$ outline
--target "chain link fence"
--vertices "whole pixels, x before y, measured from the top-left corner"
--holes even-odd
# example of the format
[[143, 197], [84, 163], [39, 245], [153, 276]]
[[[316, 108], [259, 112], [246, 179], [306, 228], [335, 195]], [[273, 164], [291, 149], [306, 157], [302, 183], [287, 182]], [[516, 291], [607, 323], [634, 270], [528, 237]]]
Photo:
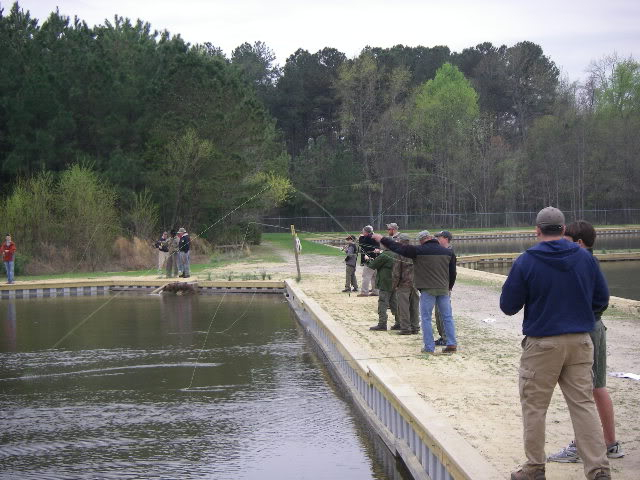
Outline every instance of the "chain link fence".
[[[372, 218], [368, 216], [334, 216], [262, 217], [262, 227], [264, 232], [278, 232], [289, 231], [290, 225], [294, 225], [299, 232], [359, 232], [366, 225], [372, 225], [376, 231], [384, 230], [386, 223], [396, 222], [402, 230], [418, 230], [427, 229], [431, 230], [452, 229], [529, 227], [534, 225], [538, 211], [521, 212], [441, 214], [434, 213], [427, 215], [386, 214]], [[615, 225], [640, 224], [640, 209], [602, 209], [598, 210], [564, 211], [566, 222], [582, 219], [590, 222], [595, 225]]]

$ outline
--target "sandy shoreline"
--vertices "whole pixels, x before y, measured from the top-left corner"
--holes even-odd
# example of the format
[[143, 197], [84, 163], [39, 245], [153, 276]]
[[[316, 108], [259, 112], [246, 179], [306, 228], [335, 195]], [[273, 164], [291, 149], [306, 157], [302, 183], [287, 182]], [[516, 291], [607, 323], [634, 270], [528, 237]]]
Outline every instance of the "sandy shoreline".
[[[520, 350], [522, 316], [507, 317], [499, 310], [498, 301], [503, 277], [461, 268], [451, 297], [460, 350], [456, 355], [427, 357], [419, 353], [423, 342], [420, 336], [399, 336], [394, 332], [373, 332], [368, 329], [377, 322], [376, 297], [363, 298], [341, 292], [344, 285], [344, 268], [341, 257], [302, 255], [300, 259], [302, 275], [299, 287], [310, 296], [338, 322], [361, 348], [390, 368], [409, 385], [506, 478], [523, 459], [521, 416], [517, 384], [517, 374]], [[640, 429], [637, 424], [640, 413], [640, 381], [608, 376], [607, 383], [615, 407], [617, 436], [627, 454], [624, 458], [611, 460], [613, 478], [631, 480], [640, 479]], [[640, 320], [632, 308], [616, 308], [615, 302], [603, 318], [608, 330], [608, 372], [640, 373]], [[574, 436], [565, 403], [557, 387], [547, 417], [547, 453], [551, 453], [565, 446]], [[266, 272], [275, 280], [295, 277], [295, 265], [292, 256], [286, 255], [287, 263], [236, 264], [211, 270], [212, 279], [224, 278], [225, 272]], [[547, 465], [547, 478], [551, 480], [584, 479], [582, 464], [551, 464]], [[209, 272], [198, 274], [203, 280]], [[357, 275], [360, 280], [361, 270], [358, 266]]]

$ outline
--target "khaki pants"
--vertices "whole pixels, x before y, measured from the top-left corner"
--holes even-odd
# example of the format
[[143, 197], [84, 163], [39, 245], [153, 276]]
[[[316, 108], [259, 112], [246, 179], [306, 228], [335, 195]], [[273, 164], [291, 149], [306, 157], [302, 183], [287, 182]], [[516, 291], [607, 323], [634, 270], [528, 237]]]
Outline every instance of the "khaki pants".
[[584, 463], [584, 471], [587, 478], [591, 479], [601, 470], [609, 473], [609, 466], [600, 422], [593, 398], [592, 366], [593, 358], [593, 346], [588, 333], [577, 333], [543, 337], [525, 337], [522, 343], [523, 351], [521, 358], [519, 374], [519, 386], [524, 432], [524, 448], [527, 461], [523, 466], [523, 470], [534, 470], [545, 466], [546, 460], [545, 449], [545, 422], [547, 410], [556, 384], [559, 384], [568, 407], [575, 434], [577, 450]]
[[420, 327], [419, 306], [419, 291], [413, 287], [400, 287], [395, 290], [397, 303], [397, 321], [400, 325], [402, 331], [409, 331], [418, 332]]
[[376, 278], [376, 270], [364, 265], [363, 267], [362, 278], [361, 293], [366, 294], [375, 293], [373, 294], [377, 294], [380, 292], [375, 288]]
[[158, 263], [158, 272], [162, 272], [165, 266], [165, 264], [170, 253], [159, 250]]

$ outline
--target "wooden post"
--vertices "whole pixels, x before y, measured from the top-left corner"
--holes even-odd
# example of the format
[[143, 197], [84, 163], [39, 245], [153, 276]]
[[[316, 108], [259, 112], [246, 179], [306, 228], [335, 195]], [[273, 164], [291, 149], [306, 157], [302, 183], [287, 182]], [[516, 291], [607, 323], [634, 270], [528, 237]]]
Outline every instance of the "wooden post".
[[301, 281], [301, 275], [299, 263], [299, 246], [300, 244], [297, 236], [295, 230], [295, 226], [291, 224], [291, 232], [293, 240], [293, 245], [295, 257], [297, 272], [297, 281]]

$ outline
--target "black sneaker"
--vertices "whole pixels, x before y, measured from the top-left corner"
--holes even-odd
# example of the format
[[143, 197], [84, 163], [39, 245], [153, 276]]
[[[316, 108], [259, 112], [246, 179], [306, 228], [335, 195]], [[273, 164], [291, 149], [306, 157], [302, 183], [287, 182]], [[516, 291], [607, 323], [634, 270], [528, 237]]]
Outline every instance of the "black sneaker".
[[351, 289], [347, 288], [346, 288], [341, 291], [343, 292], [351, 292]]
[[412, 329], [412, 334], [420, 334], [420, 330], [419, 328], [417, 329]]
[[370, 330], [375, 331], [387, 331], [387, 329], [386, 325], [384, 325], [378, 324], [378, 325], [370, 327]]
[[359, 290], [358, 287], [353, 287], [352, 291], [355, 292], [357, 292]]
[[401, 328], [400, 324], [395, 324], [389, 328], [391, 329], [389, 330], [401, 330]]
[[445, 340], [441, 337], [439, 339], [435, 341], [435, 345], [438, 346], [445, 346], [447, 345]]
[[413, 331], [411, 330], [401, 330], [397, 333], [400, 335], [412, 335], [413, 333]]

